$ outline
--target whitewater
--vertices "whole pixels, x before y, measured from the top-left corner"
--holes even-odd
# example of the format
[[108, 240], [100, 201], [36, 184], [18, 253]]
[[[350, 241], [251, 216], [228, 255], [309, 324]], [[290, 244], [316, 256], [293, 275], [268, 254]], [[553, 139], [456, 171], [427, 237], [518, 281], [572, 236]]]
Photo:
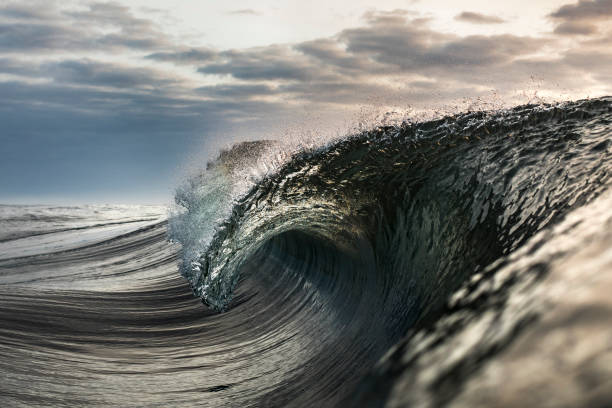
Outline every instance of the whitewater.
[[608, 406], [612, 400], [612, 193], [612, 97], [562, 103], [525, 105], [503, 110], [466, 112], [433, 120], [377, 126], [322, 145], [290, 150], [279, 141], [265, 140], [237, 144], [202, 166], [202, 171], [178, 187], [174, 206], [0, 206], [0, 405], [10, 407], [55, 406], [345, 407]]

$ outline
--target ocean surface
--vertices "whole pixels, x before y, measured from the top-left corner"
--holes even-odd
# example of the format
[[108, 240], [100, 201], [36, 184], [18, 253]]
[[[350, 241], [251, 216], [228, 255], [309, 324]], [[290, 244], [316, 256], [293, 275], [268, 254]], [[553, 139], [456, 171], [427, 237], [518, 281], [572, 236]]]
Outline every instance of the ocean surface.
[[612, 400], [612, 97], [549, 105], [527, 105], [499, 111], [467, 112], [430, 121], [376, 127], [322, 145], [289, 149], [280, 141], [243, 142], [228, 149], [177, 188], [174, 206], [0, 206], [0, 407], [110, 407], [478, 407], [608, 407]]

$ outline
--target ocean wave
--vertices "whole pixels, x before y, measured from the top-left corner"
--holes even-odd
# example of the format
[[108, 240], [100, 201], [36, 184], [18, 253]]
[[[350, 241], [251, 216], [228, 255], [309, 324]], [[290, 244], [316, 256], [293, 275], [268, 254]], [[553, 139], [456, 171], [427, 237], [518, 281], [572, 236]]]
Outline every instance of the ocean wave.
[[[470, 112], [426, 122], [379, 127], [316, 147], [298, 150], [273, 141], [246, 142], [224, 152], [176, 192], [177, 207], [167, 221], [164, 207], [0, 207], [0, 252], [0, 406], [204, 406], [208, 407], [415, 406], [534, 406], [545, 400], [552, 406], [601, 406], [610, 401], [610, 364], [612, 265], [611, 163], [612, 98], [601, 98], [555, 105], [532, 105], [496, 112]], [[189, 285], [205, 305], [192, 296]]]
[[[608, 183], [609, 140], [608, 135], [610, 100], [603, 98], [557, 105], [524, 106], [497, 112], [472, 112], [423, 123], [381, 127], [352, 136], [324, 148], [296, 154], [275, 172], [265, 176], [244, 193], [234, 194], [231, 179], [223, 176], [224, 165], [212, 166], [210, 177], [190, 182], [187, 194], [182, 191], [177, 200], [187, 210], [171, 219], [171, 236], [185, 247], [182, 272], [205, 303], [218, 310], [226, 310], [243, 266], [267, 243], [284, 234], [298, 232], [312, 240], [330, 244], [338, 254], [350, 257], [370, 257], [356, 262], [373, 267], [375, 275], [390, 276], [397, 289], [418, 304], [418, 314], [436, 308], [441, 301], [471, 274], [519, 247], [536, 232], [559, 220], [570, 207], [582, 205], [601, 192]], [[356, 267], [353, 275], [366, 274]], [[202, 220], [209, 225], [203, 235]], [[223, 203], [223, 211], [212, 197]]]

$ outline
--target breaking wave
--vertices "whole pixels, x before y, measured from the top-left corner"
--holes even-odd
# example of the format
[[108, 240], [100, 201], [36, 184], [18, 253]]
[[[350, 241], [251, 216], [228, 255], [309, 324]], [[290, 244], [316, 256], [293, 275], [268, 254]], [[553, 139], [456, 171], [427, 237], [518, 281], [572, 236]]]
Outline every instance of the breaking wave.
[[[238, 143], [177, 190], [177, 207], [167, 221], [161, 209], [77, 207], [72, 208], [0, 207], [0, 323], [0, 400], [3, 406], [348, 406], [441, 406], [453, 400], [459, 407], [490, 403], [520, 406], [534, 405], [534, 400], [519, 400], [530, 393], [510, 392], [514, 401], [498, 390], [541, 378], [580, 378], [569, 367], [589, 378], [589, 385], [602, 391], [612, 373], [589, 371], [595, 359], [554, 348], [527, 348], [534, 372], [503, 370], [514, 361], [501, 353], [528, 327], [538, 327], [538, 338], [545, 338], [551, 316], [583, 301], [588, 319], [568, 318], [560, 326], [565, 329], [584, 321], [599, 334], [609, 331], [608, 296], [594, 295], [612, 286], [610, 256], [612, 221], [611, 206], [612, 98], [603, 98], [553, 105], [529, 105], [496, 112], [470, 112], [426, 122], [377, 127], [313, 149], [289, 150], [277, 141]], [[575, 392], [574, 406], [589, 406], [604, 395]], [[572, 360], [551, 371], [542, 359], [569, 355]], [[506, 374], [479, 379], [486, 365]], [[570, 401], [562, 392], [549, 393], [547, 401]], [[505, 379], [487, 401], [486, 389], [500, 378]], [[205, 306], [193, 298], [177, 267]]]

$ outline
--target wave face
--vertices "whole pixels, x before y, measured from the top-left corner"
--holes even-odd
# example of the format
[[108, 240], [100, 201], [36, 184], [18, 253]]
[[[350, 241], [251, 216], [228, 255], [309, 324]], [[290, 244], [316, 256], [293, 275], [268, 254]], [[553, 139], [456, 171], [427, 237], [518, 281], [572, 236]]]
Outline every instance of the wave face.
[[[612, 188], [612, 98], [602, 98], [555, 105], [532, 105], [496, 112], [471, 112], [428, 122], [379, 127], [311, 150], [291, 151], [274, 141], [246, 142], [226, 151], [177, 191], [178, 210], [167, 221], [163, 209], [147, 207], [81, 207], [65, 208], [0, 206], [0, 336], [1, 406], [206, 406], [210, 407], [311, 406], [475, 406], [479, 405], [532, 406], [545, 399], [553, 405], [592, 406], [612, 399], [607, 391], [612, 375], [600, 362], [609, 358], [612, 277]], [[177, 269], [204, 304], [195, 299]]]

